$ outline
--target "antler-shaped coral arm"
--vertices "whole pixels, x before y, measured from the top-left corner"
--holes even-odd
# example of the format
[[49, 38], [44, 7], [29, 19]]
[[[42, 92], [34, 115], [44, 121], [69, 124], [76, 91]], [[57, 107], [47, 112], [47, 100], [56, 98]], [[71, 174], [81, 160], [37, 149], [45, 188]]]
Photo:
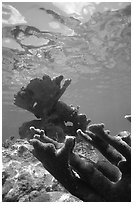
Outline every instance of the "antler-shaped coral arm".
[[131, 188], [130, 184], [131, 180], [131, 149], [128, 143], [124, 138], [130, 135], [126, 135], [121, 138], [118, 136], [110, 136], [108, 131], [104, 131], [104, 125], [102, 124], [95, 125], [90, 125], [85, 133], [80, 130], [76, 131], [81, 138], [97, 147], [104, 155], [107, 160], [104, 160], [104, 166], [101, 160], [96, 163], [90, 162], [80, 158], [78, 155], [73, 152], [75, 141], [73, 137], [68, 137], [64, 143], [58, 143], [51, 139], [45, 136], [44, 131], [38, 130], [32, 127], [31, 126], [31, 131], [33, 132], [35, 139], [30, 140], [30, 141], [34, 148], [34, 155], [41, 161], [43, 165], [64, 187], [71, 193], [79, 198], [84, 201], [108, 201], [115, 202], [131, 201]]
[[90, 125], [89, 128], [90, 131], [97, 135], [97, 137], [101, 138], [104, 141], [109, 144], [113, 147], [120, 153], [128, 160], [131, 159], [131, 149], [127, 143], [123, 141], [120, 137], [115, 137], [114, 135], [114, 137], [108, 134], [109, 133], [108, 131], [104, 131], [104, 124], [99, 124], [97, 125]]
[[85, 140], [83, 141], [87, 141], [86, 142], [91, 144], [99, 150], [103, 155], [104, 156], [112, 163], [115, 165], [117, 165], [122, 159], [123, 158], [121, 154], [115, 150], [113, 152], [112, 150], [112, 146], [111, 146], [106, 142], [105, 142], [100, 138], [95, 135], [95, 134], [90, 131], [89, 130], [85, 133], [80, 130], [77, 131], [77, 132], [80, 137], [81, 138]]
[[[122, 174], [120, 180], [113, 184], [110, 189], [109, 194], [107, 189], [105, 196], [103, 193], [105, 189], [104, 188], [102, 184], [101, 187], [101, 192], [105, 199], [105, 200], [110, 201], [130, 201], [131, 197], [131, 185], [130, 187], [131, 179], [131, 148], [128, 143], [122, 140], [122, 138], [114, 136], [110, 136], [108, 131], [104, 131], [104, 125], [102, 124], [97, 124], [99, 125], [94, 124], [94, 125], [89, 126], [88, 130], [84, 133], [80, 130], [78, 130], [78, 135], [84, 139], [85, 139], [85, 141], [90, 143], [97, 147], [102, 153], [111, 163], [116, 165], [121, 172]], [[107, 164], [108, 173], [110, 172], [111, 174], [111, 169], [108, 168], [108, 164]], [[104, 168], [103, 171], [104, 173]]]
[[[72, 169], [69, 162], [71, 153], [74, 146], [74, 137], [70, 137], [66, 139], [65, 143], [60, 149], [56, 150], [54, 144], [50, 143], [43, 143], [39, 140], [35, 139], [30, 140], [30, 143], [33, 145], [34, 149], [34, 155], [41, 161], [43, 165], [59, 182], [71, 193], [84, 201], [103, 201], [103, 200], [99, 195], [92, 191], [88, 184], [77, 176]], [[47, 138], [45, 138], [46, 142]]]
[[42, 142], [45, 143], [52, 143], [55, 147], [57, 149], [61, 148], [64, 144], [65, 143], [59, 143], [54, 140], [50, 138], [45, 135], [44, 130], [35, 129], [35, 128], [31, 126], [30, 128], [31, 134], [34, 136], [32, 137], [30, 138], [34, 138], [33, 137], [38, 139]]

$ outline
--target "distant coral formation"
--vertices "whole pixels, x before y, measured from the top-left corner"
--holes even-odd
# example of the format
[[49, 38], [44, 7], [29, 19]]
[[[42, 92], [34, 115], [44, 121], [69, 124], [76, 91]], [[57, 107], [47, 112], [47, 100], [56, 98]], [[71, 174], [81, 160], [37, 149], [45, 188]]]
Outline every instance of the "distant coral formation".
[[[14, 104], [31, 112], [39, 119], [24, 123], [19, 130], [21, 138], [27, 137], [30, 143], [34, 147], [33, 154], [43, 165], [46, 170], [50, 172], [71, 194], [83, 201], [97, 202], [101, 201], [112, 202], [116, 201], [117, 202], [130, 201], [131, 199], [131, 136], [129, 132], [125, 131], [121, 132], [115, 136], [111, 136], [109, 131], [104, 129], [104, 124], [94, 124], [90, 125], [91, 120], [84, 114], [79, 114], [79, 107], [76, 108], [59, 100], [61, 96], [69, 85], [72, 80], [66, 80], [63, 86], [61, 88], [61, 81], [63, 80], [63, 76], [59, 76], [52, 79], [48, 76], [44, 75], [43, 79], [36, 78], [30, 81], [26, 88], [23, 87], [15, 96]], [[87, 158], [83, 151], [81, 156], [78, 152], [78, 144], [82, 141], [83, 144], [91, 145], [86, 147], [85, 151], [91, 152], [91, 149], [95, 148], [97, 150], [103, 155], [103, 159], [98, 159], [98, 154], [96, 159]], [[131, 116], [127, 115], [126, 118], [131, 122]]]
[[82, 114], [79, 113], [79, 107], [76, 108], [71, 105], [67, 105], [67, 104], [59, 100], [62, 95], [66, 89], [69, 85], [71, 81], [70, 79], [65, 80], [65, 81], [61, 88], [61, 81], [63, 80], [63, 76], [59, 76], [52, 79], [47, 75], [44, 75], [42, 79], [37, 78], [30, 81], [26, 88], [22, 87], [20, 91], [15, 96], [14, 100], [14, 104], [33, 113], [36, 117], [40, 119], [41, 120], [35, 120], [28, 122], [24, 123], [20, 128], [19, 130], [20, 136], [21, 138], [28, 137], [30, 140], [33, 136], [29, 130], [31, 126], [33, 126], [40, 129], [45, 130], [46, 134], [53, 139], [57, 140], [59, 142], [63, 142], [64, 139], [65, 141], [65, 136], [68, 135], [75, 135], [77, 130], [79, 129], [86, 130], [86, 128], [90, 121], [91, 120], [87, 119], [86, 115]]

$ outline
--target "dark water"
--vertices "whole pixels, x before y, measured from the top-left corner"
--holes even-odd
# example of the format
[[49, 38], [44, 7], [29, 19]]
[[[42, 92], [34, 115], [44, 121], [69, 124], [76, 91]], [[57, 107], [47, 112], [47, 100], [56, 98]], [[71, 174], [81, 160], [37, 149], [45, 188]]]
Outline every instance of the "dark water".
[[[85, 113], [92, 121], [92, 123], [105, 123], [105, 128], [110, 130], [112, 135], [117, 134], [119, 131], [126, 130], [130, 131], [130, 123], [123, 116], [131, 113], [131, 53], [130, 49], [131, 43], [131, 27], [130, 10], [128, 7], [127, 9], [118, 11], [101, 13], [95, 14], [91, 21], [81, 24], [78, 20], [72, 19], [51, 12], [54, 18], [74, 31], [74, 34], [64, 35], [59, 33], [47, 32], [38, 30], [34, 27], [26, 25], [12, 26], [3, 28], [3, 36], [7, 36], [17, 42], [19, 49], [15, 49], [3, 46], [2, 51], [3, 52], [2, 77], [3, 88], [2, 95], [2, 128], [3, 140], [11, 136], [19, 137], [18, 128], [25, 122], [36, 118], [32, 114], [17, 107], [13, 103], [14, 94], [23, 86], [26, 86], [27, 84], [32, 78], [41, 77], [46, 73], [52, 77], [61, 74], [66, 78], [72, 78], [72, 83], [65, 93], [62, 98], [67, 104], [80, 105], [80, 112]], [[51, 11], [45, 10], [46, 14]], [[32, 40], [32, 44], [28, 43]], [[35, 45], [33, 42], [36, 40]]]

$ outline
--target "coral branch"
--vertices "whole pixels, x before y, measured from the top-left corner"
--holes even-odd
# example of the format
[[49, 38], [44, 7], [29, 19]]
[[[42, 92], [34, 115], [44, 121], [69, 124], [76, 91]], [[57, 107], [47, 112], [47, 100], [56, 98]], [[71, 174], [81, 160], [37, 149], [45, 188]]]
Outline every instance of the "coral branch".
[[107, 160], [106, 161], [104, 160], [100, 161], [100, 160], [96, 163], [94, 163], [94, 166], [106, 177], [111, 181], [114, 182], [116, 182], [120, 179], [121, 175], [121, 174], [118, 168], [113, 165]]
[[76, 159], [76, 157], [74, 157], [73, 161], [72, 166], [77, 173], [79, 174], [80, 178], [88, 184], [89, 187], [90, 185], [92, 189], [93, 188], [95, 192], [103, 197], [107, 200], [107, 197], [108, 199], [112, 187], [112, 183], [105, 177], [103, 176], [101, 172], [96, 169], [92, 163], [83, 161], [82, 159]]
[[77, 131], [77, 132], [79, 136], [80, 137], [88, 143], [92, 144], [95, 147], [104, 155], [102, 156], [105, 156], [112, 164], [117, 165], [123, 158], [121, 154], [119, 152], [112, 148], [112, 146], [108, 144], [108, 143], [104, 141], [99, 137], [95, 134], [90, 131], [86, 131], [86, 133], [85, 133], [80, 130]]
[[74, 146], [74, 140], [72, 137], [68, 137], [70, 138], [67, 138], [65, 143], [63, 147], [59, 150], [57, 152], [53, 144], [44, 144], [36, 139], [29, 140], [31, 141], [29, 142], [33, 145], [34, 149], [34, 154], [42, 163], [47, 170], [58, 180], [59, 180], [62, 185], [71, 193], [84, 201], [103, 201], [103, 199], [98, 195], [94, 192], [92, 190], [84, 181], [78, 178], [72, 170], [69, 164], [70, 153], [71, 153]]
[[40, 140], [41, 142], [46, 143], [51, 143], [56, 147], [54, 148], [58, 149], [62, 147], [64, 143], [59, 143], [52, 139], [46, 136], [43, 130], [35, 129], [34, 127], [30, 127], [30, 129], [31, 133], [35, 136], [33, 137], [36, 138]]
[[104, 125], [102, 124], [95, 125], [94, 123], [94, 125], [90, 125], [89, 128], [89, 130], [95, 134], [106, 142], [111, 145], [119, 152], [128, 160], [131, 160], [131, 149], [129, 145], [120, 138], [122, 137], [115, 137], [114, 135], [114, 137], [108, 134], [107, 135], [107, 130], [105, 133], [104, 129]]

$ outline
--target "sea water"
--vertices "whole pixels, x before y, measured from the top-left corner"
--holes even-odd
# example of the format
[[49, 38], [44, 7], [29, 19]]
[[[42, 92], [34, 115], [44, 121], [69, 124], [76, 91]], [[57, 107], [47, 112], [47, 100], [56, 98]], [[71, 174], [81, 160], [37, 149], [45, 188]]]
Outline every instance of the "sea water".
[[[27, 25], [11, 26], [4, 26], [3, 31], [4, 35], [11, 39], [17, 46], [15, 48], [6, 46], [3, 42], [2, 55], [3, 59], [2, 68], [2, 82], [3, 86], [2, 91], [2, 135], [4, 140], [11, 136], [19, 137], [18, 128], [25, 122], [36, 119], [34, 115], [26, 111], [15, 106], [13, 103], [14, 94], [18, 92], [22, 86], [26, 86], [30, 80], [37, 77], [42, 78], [43, 74], [47, 74], [51, 77], [62, 75], [66, 78], [71, 78], [72, 82], [62, 97], [61, 100], [68, 104], [71, 104], [75, 106], [80, 105], [80, 113], [84, 113], [91, 119], [92, 123], [105, 123], [105, 129], [109, 129], [111, 131], [111, 135], [115, 135], [121, 131], [125, 130], [130, 131], [130, 123], [123, 117], [127, 114], [131, 114], [131, 64], [130, 49], [131, 41], [130, 37], [131, 31], [131, 25], [129, 21], [129, 16], [121, 19], [117, 12], [112, 14], [107, 12], [103, 14], [99, 14], [88, 23], [82, 25], [74, 19], [67, 19], [67, 24], [74, 32], [69, 33], [68, 35], [45, 31], [41, 32]], [[63, 16], [58, 16], [59, 21]]]

